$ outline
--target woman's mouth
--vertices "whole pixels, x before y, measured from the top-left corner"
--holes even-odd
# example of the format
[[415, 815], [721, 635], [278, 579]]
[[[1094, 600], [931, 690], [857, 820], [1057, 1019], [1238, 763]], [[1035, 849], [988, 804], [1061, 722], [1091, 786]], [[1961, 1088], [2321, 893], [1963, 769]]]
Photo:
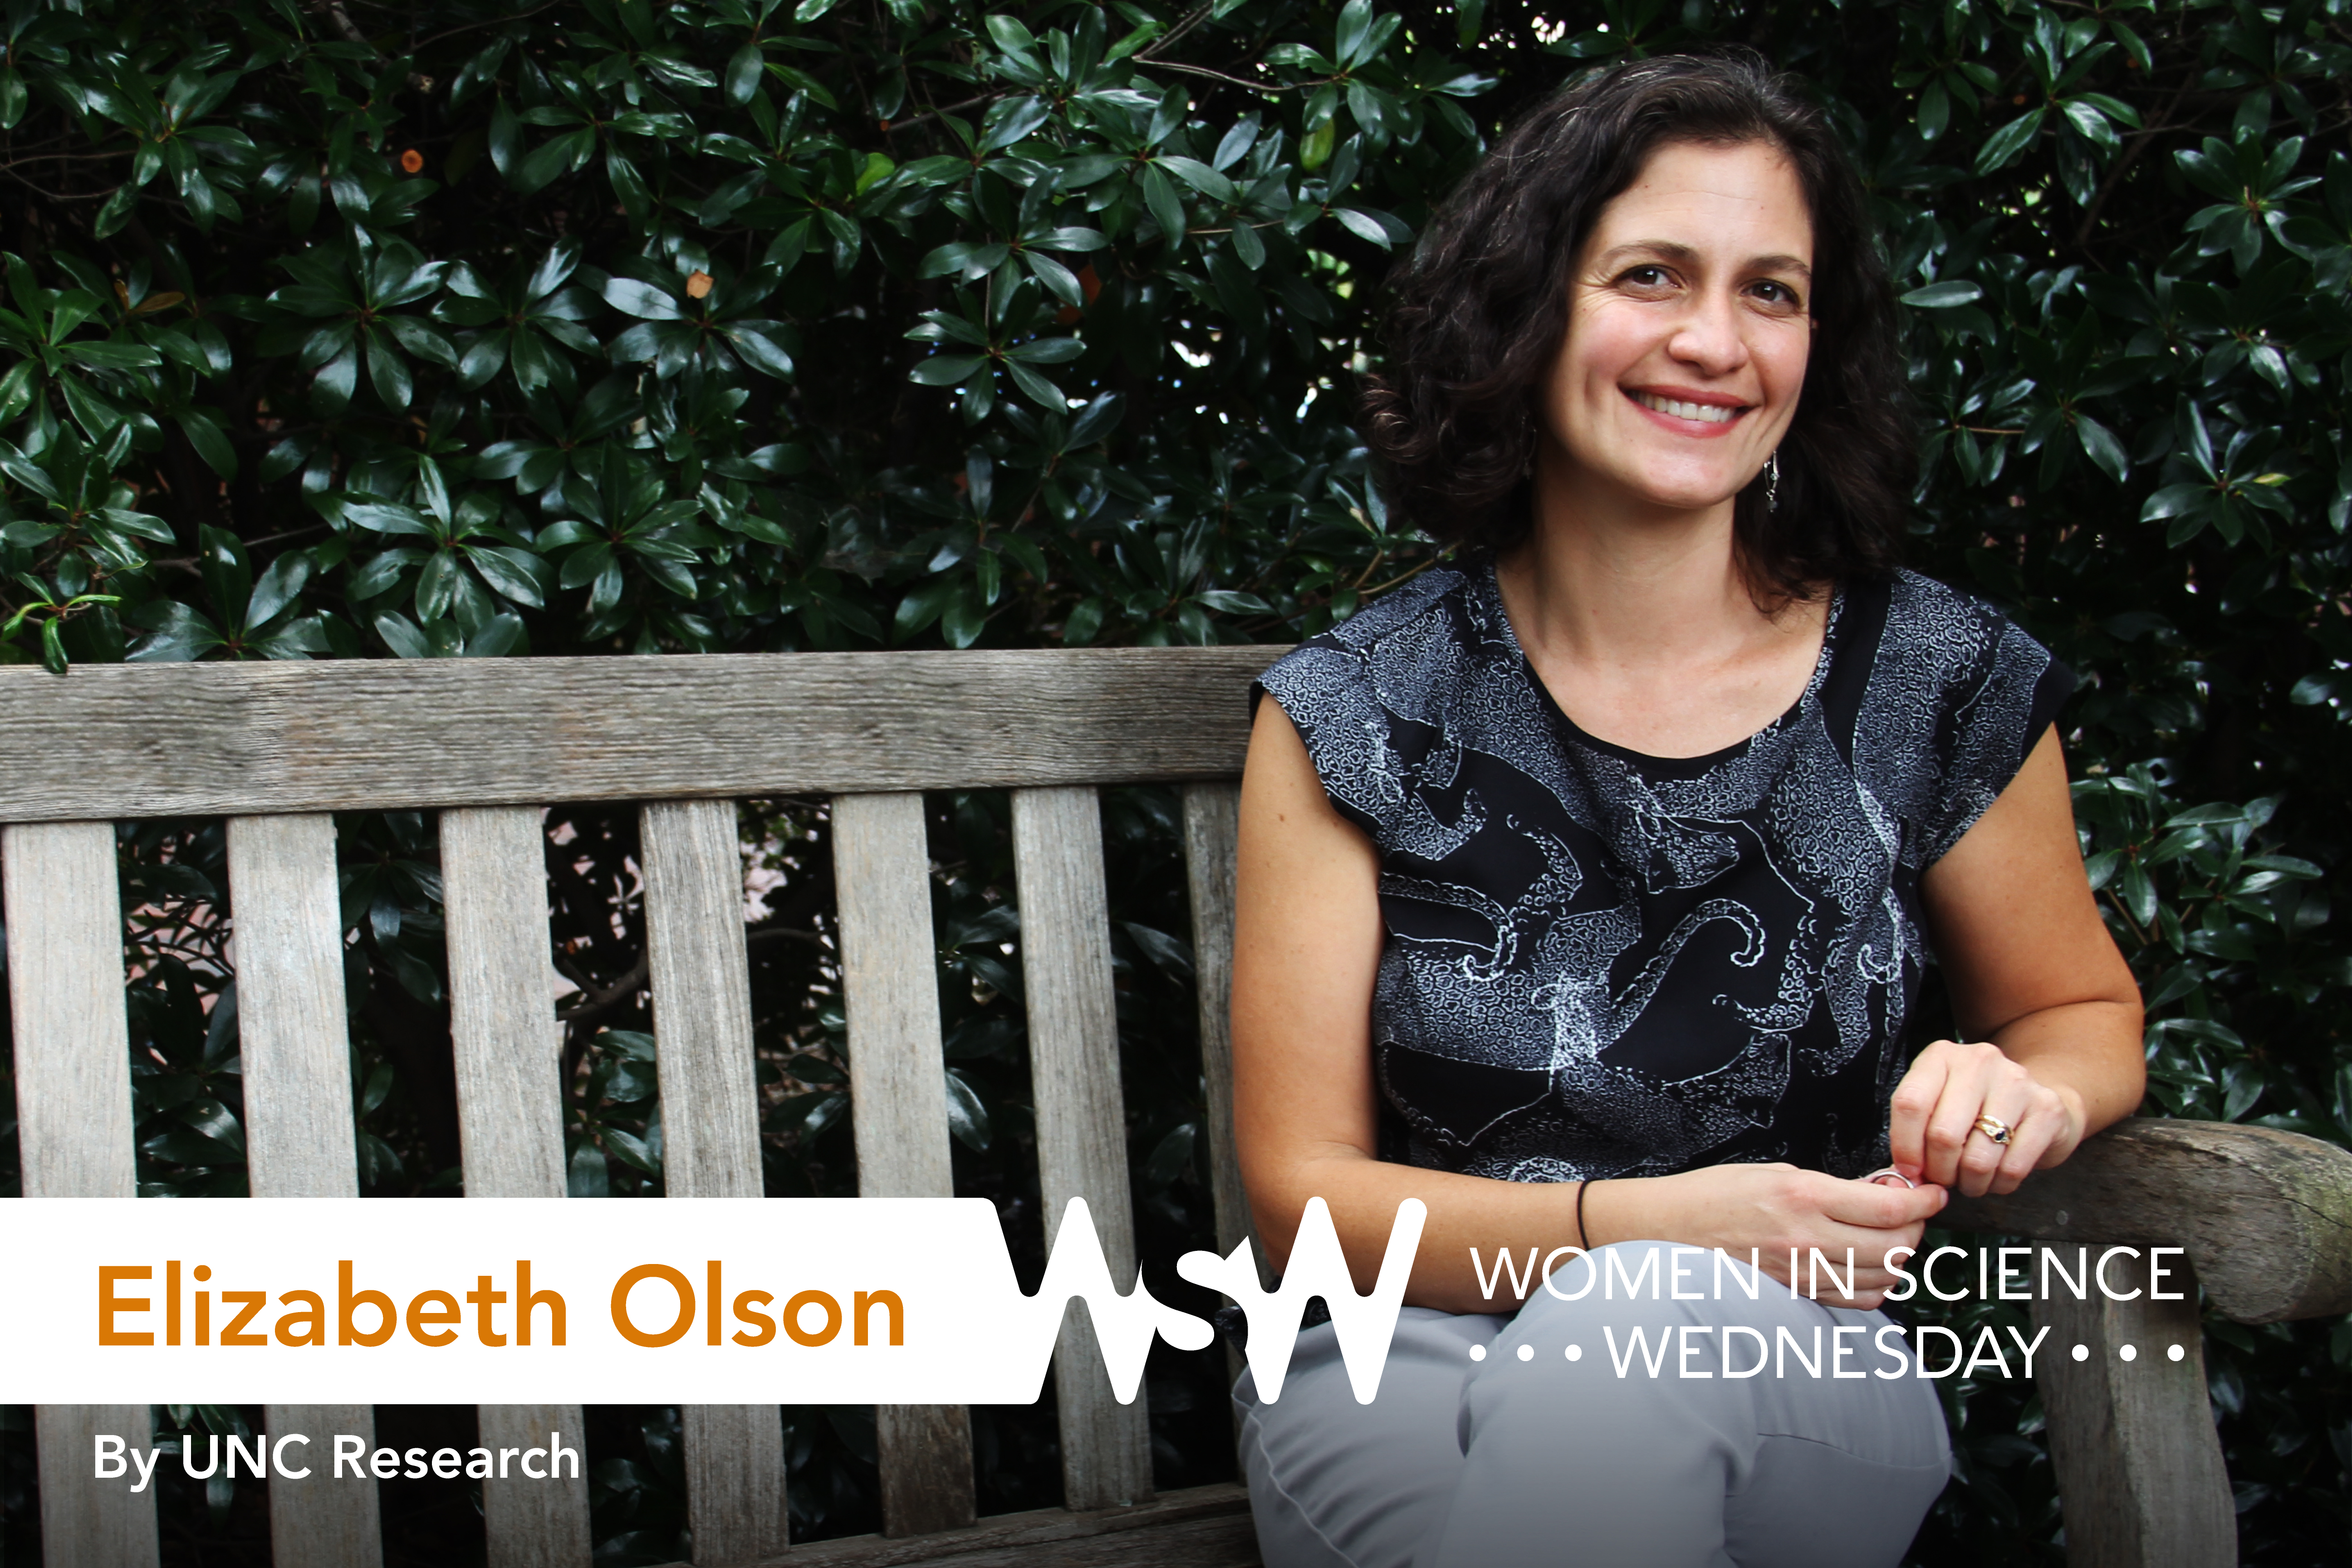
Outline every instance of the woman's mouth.
[[1655, 413], [1671, 417], [1714, 425], [1727, 425], [1747, 411], [1745, 406], [1716, 405], [1682, 400], [1654, 393], [1634, 391], [1628, 394], [1635, 402]]

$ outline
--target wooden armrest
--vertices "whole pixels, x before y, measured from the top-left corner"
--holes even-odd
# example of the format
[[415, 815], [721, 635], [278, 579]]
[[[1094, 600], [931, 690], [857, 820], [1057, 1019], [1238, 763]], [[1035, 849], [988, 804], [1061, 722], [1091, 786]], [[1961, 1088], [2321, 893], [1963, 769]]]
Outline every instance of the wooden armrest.
[[2352, 1311], [2352, 1152], [2316, 1139], [2269, 1128], [2135, 1117], [2088, 1140], [2063, 1166], [2036, 1173], [2009, 1197], [1956, 1198], [1934, 1224], [1958, 1229], [1993, 1231], [2053, 1243], [2184, 1247], [2214, 1307], [2233, 1321], [2254, 1324]]

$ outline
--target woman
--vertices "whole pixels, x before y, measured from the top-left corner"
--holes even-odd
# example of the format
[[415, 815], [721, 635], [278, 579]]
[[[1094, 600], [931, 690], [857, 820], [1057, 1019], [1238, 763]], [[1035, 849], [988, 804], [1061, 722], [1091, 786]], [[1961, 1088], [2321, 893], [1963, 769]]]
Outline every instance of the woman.
[[[1892, 564], [1914, 467], [1891, 290], [1872, 245], [1860, 187], [1821, 115], [1749, 55], [1634, 63], [1578, 85], [1511, 131], [1435, 221], [1397, 290], [1389, 377], [1370, 389], [1367, 432], [1398, 510], [1461, 552], [1286, 658], [1265, 676], [1244, 785], [1234, 1010], [1239, 1149], [1258, 1230], [1279, 1265], [1311, 1196], [1327, 1201], [1360, 1288], [1370, 1288], [1401, 1200], [1420, 1198], [1429, 1216], [1377, 1401], [1355, 1405], [1328, 1327], [1307, 1331], [1277, 1402], [1236, 1390], [1259, 1539], [1271, 1566], [1894, 1564], [1944, 1483], [1949, 1458], [1934, 1387], [1875, 1348], [1889, 1249], [1914, 1245], [1949, 1190], [2005, 1193], [2137, 1105], [2142, 1090], [2139, 998], [2088, 893], [2053, 718], [2073, 678], [1994, 610]], [[1754, 1299], [1694, 1268], [1700, 1301], [1595, 1289], [1567, 1302], [1494, 1266], [1569, 1245], [1614, 1250], [1631, 1280], [1679, 1244], [1758, 1259], [1772, 1279]], [[1727, 1375], [1731, 1323], [1871, 1351], [1818, 1374]], [[1904, 1034], [1932, 942], [1967, 1037], [1908, 1054]], [[1675, 1332], [1679, 1366], [1655, 1377], [1616, 1359], [1633, 1333]], [[1790, 1250], [1856, 1265], [1790, 1278]]]

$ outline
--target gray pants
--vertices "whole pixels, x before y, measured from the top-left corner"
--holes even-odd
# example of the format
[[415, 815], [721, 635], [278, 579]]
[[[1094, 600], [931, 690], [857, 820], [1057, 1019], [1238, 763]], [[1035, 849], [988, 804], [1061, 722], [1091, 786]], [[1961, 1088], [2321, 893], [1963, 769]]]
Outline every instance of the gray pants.
[[[1242, 1457], [1266, 1568], [1893, 1568], [1948, 1478], [1949, 1449], [1936, 1387], [1876, 1343], [1884, 1314], [1822, 1306], [1766, 1279], [1752, 1302], [1724, 1267], [1722, 1300], [1712, 1299], [1713, 1261], [1684, 1248], [1684, 1287], [1711, 1299], [1671, 1300], [1671, 1286], [1630, 1299], [1612, 1269], [1581, 1300], [1560, 1301], [1540, 1290], [1515, 1315], [1458, 1315], [1409, 1307], [1401, 1313], [1375, 1403], [1357, 1405], [1330, 1324], [1303, 1331], [1277, 1402], [1262, 1404], [1247, 1373], [1237, 1385]], [[1669, 1244], [1639, 1241], [1613, 1246], [1624, 1279], [1665, 1279]], [[1759, 1360], [1758, 1339], [1720, 1332], [1728, 1324], [1753, 1329], [1774, 1355], [1756, 1376], [1724, 1376]], [[1582, 1264], [1568, 1259], [1553, 1283], [1572, 1294], [1585, 1282]]]

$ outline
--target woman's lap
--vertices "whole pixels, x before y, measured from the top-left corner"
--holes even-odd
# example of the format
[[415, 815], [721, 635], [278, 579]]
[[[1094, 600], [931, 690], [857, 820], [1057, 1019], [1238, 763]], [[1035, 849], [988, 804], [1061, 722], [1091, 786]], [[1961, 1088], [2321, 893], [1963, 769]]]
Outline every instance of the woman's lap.
[[[1725, 1300], [1712, 1299], [1712, 1268], [1685, 1251], [1700, 1300], [1611, 1297], [1600, 1289], [1571, 1303], [1539, 1293], [1515, 1319], [1409, 1310], [1401, 1314], [1376, 1402], [1358, 1406], [1328, 1326], [1302, 1333], [1278, 1403], [1256, 1405], [1248, 1378], [1235, 1393], [1244, 1413], [1243, 1452], [1268, 1568], [1510, 1568], [1514, 1563], [1639, 1564], [1643, 1568], [1771, 1568], [1798, 1562], [1823, 1568], [1883, 1568], [1896, 1562], [1945, 1480], [1948, 1450], [1932, 1384], [1871, 1374], [1890, 1365], [1873, 1340], [1881, 1315], [1821, 1307], [1766, 1280], [1753, 1302], [1724, 1270]], [[1746, 1378], [1696, 1377], [1719, 1367], [1717, 1328], [1748, 1325], [1782, 1355], [1780, 1365]], [[1643, 1252], [1654, 1251], [1662, 1273], [1670, 1259], [1665, 1243], [1615, 1247], [1638, 1279]], [[1805, 1357], [1823, 1345], [1818, 1378], [1780, 1342], [1780, 1330]], [[1825, 1358], [1843, 1326], [1849, 1355], [1842, 1365]], [[1756, 1357], [1752, 1342], [1741, 1336], [1733, 1363], [1744, 1370]], [[1583, 1282], [1574, 1263], [1556, 1281], [1566, 1291]], [[1677, 1342], [1649, 1372], [1665, 1333]]]
[[1235, 1394], [1245, 1414], [1241, 1446], [1262, 1548], [1269, 1568], [1408, 1568], [1414, 1542], [1399, 1537], [1411, 1521], [1442, 1519], [1463, 1465], [1454, 1421], [1471, 1344], [1487, 1342], [1509, 1324], [1507, 1317], [1470, 1316], [1408, 1307], [1400, 1315], [1377, 1396], [1370, 1407], [1357, 1405], [1329, 1323], [1301, 1332], [1277, 1403], [1256, 1405], [1247, 1374]]

